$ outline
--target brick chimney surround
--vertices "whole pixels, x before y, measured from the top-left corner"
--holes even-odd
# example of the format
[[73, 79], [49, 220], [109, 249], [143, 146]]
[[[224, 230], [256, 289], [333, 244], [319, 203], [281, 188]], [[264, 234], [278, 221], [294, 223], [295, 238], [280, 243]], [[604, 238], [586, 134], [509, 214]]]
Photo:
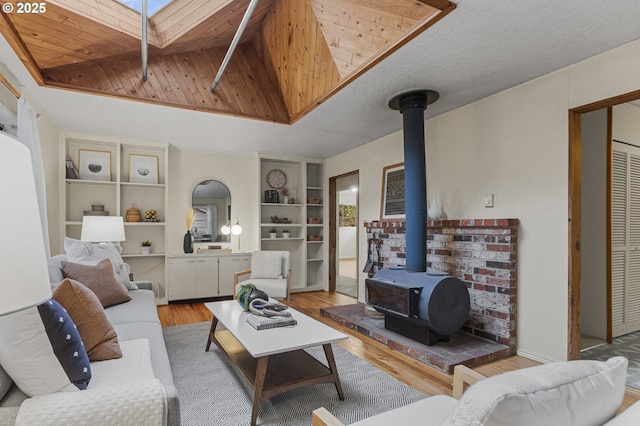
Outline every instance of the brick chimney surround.
[[[517, 289], [517, 245], [518, 219], [465, 219], [461, 220], [427, 220], [427, 272], [444, 272], [463, 281], [469, 291], [471, 304], [470, 318], [461, 330], [470, 334], [509, 346], [515, 354], [516, 347]], [[374, 270], [388, 267], [405, 266], [405, 223], [401, 221], [373, 221], [363, 223], [367, 234], [368, 244], [373, 243], [372, 257], [374, 261]]]

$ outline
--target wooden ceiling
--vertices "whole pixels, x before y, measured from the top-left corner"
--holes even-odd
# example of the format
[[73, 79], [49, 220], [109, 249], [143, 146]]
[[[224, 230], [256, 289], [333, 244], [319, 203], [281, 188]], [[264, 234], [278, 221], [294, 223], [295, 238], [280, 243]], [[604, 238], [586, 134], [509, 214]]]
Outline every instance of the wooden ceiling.
[[385, 57], [456, 8], [454, 4], [446, 0], [260, 0], [215, 92], [211, 93], [209, 89], [246, 10], [250, 0], [173, 0], [148, 19], [148, 42], [149, 50], [147, 80], [142, 80], [141, 41], [141, 14], [114, 0], [48, 0], [45, 13], [1, 13], [0, 30], [39, 85], [210, 112], [291, 124], [300, 118]]

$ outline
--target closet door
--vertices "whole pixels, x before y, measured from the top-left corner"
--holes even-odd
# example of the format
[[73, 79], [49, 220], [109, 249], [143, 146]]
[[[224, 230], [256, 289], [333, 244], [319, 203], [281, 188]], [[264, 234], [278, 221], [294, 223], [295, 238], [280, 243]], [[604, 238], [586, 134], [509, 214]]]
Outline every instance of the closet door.
[[612, 259], [612, 335], [615, 337], [640, 330], [640, 148], [635, 147], [615, 142], [613, 151], [611, 221]]

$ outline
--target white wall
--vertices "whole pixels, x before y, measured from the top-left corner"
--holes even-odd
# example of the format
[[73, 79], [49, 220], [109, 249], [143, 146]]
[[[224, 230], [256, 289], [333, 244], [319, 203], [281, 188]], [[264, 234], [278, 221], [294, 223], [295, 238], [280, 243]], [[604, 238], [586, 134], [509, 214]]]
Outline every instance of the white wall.
[[635, 145], [640, 147], [640, 108], [629, 104], [621, 104], [623, 105], [618, 105], [613, 108], [613, 139], [619, 141]]
[[[248, 250], [257, 249], [253, 245], [257, 239], [255, 225], [257, 221], [255, 214], [256, 207], [251, 196], [253, 176], [252, 171], [252, 161], [250, 157], [233, 157], [205, 154], [196, 152], [171, 149], [169, 156], [169, 168], [170, 176], [168, 186], [169, 195], [168, 228], [168, 254], [183, 253], [183, 237], [186, 231], [185, 212], [191, 205], [191, 198], [194, 187], [203, 180], [214, 179], [223, 183], [228, 187], [231, 194], [231, 211], [232, 223], [238, 218], [243, 229], [241, 236], [240, 244], [241, 250]], [[215, 243], [223, 246], [238, 249], [238, 237], [232, 235], [230, 243]], [[212, 243], [196, 243], [194, 247], [205, 246]]]
[[607, 276], [607, 197], [607, 109], [603, 109], [582, 115], [582, 196], [581, 219], [582, 224], [581, 245], [582, 254], [581, 273], [581, 320], [582, 334], [603, 339], [607, 338], [607, 294], [606, 290]]
[[[445, 214], [449, 219], [464, 218], [519, 218], [518, 297], [518, 350], [520, 354], [543, 360], [563, 360], [567, 359], [568, 294], [568, 109], [610, 97], [640, 89], [640, 40], [426, 121], [427, 178], [429, 198], [433, 191], [437, 191]], [[327, 160], [327, 176], [332, 177], [353, 170], [360, 170], [360, 221], [379, 219], [381, 174], [384, 166], [402, 161], [402, 132], [397, 132]], [[482, 196], [488, 193], [495, 193], [495, 208], [483, 208]], [[359, 258], [366, 258], [366, 236], [361, 232]]]
[[340, 259], [353, 259], [357, 257], [357, 227], [339, 227], [338, 239], [339, 241], [339, 247], [338, 254]]

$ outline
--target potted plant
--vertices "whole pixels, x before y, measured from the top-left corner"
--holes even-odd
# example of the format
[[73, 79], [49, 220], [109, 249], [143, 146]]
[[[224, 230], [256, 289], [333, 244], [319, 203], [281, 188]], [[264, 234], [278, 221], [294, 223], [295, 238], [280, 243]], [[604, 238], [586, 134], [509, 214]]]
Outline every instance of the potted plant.
[[150, 241], [146, 240], [141, 242], [141, 246], [140, 249], [142, 254], [150, 254], [151, 250], [151, 246], [152, 244]]
[[287, 229], [283, 229], [282, 237], [286, 239], [287, 238], [289, 238], [290, 234], [289, 230]]
[[275, 227], [272, 227], [269, 233], [269, 237], [272, 238], [276, 238], [277, 236], [277, 231]]

